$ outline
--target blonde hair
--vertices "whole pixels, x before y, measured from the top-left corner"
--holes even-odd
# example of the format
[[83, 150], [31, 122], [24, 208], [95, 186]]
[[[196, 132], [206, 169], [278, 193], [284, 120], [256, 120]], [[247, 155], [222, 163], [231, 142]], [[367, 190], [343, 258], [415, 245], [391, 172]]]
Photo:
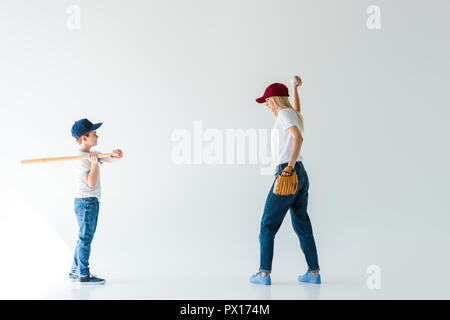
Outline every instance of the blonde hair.
[[[287, 96], [272, 96], [273, 99], [276, 105], [282, 108], [289, 108], [295, 111], [298, 117], [299, 121], [302, 131], [304, 131], [304, 125], [303, 118], [300, 113], [295, 110], [290, 103], [290, 102]], [[276, 110], [272, 112], [276, 118], [278, 115], [278, 110]]]
[[88, 132], [87, 132], [77, 139], [76, 140], [77, 143], [80, 144], [82, 143], [82, 138], [83, 136], [88, 137], [89, 137], [89, 135], [91, 131], [90, 131]]

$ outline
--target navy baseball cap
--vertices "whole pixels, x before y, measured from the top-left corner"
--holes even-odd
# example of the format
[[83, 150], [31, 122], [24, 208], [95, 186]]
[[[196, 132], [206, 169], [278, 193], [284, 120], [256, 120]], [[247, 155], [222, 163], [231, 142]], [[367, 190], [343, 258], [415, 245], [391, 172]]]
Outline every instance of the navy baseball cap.
[[84, 134], [90, 131], [96, 130], [98, 128], [102, 125], [102, 123], [98, 123], [94, 124], [87, 119], [85, 118], [80, 120], [79, 120], [74, 123], [71, 130], [72, 136], [76, 138], [77, 139], [81, 137]]

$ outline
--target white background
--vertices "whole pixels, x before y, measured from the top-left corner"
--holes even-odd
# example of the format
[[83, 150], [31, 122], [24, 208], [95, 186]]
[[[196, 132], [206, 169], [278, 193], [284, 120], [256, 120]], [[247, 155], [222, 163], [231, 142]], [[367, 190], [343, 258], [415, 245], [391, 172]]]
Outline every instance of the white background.
[[[219, 1], [11, 1], [0, 2], [0, 133], [2, 137], [0, 195], [0, 273], [5, 281], [13, 274], [20, 279], [0, 287], [0, 298], [64, 298], [239, 299], [280, 298], [285, 299], [324, 298], [447, 298], [450, 279], [444, 271], [448, 268], [449, 182], [448, 120], [450, 116], [448, 86], [450, 48], [448, 42], [450, 2], [446, 1], [330, 1], [244, 0]], [[259, 268], [259, 225], [264, 203], [274, 177], [260, 174], [261, 165], [175, 165], [171, 158], [171, 135], [178, 127], [193, 131], [193, 121], [202, 121], [204, 129], [270, 129], [274, 119], [265, 106], [254, 102], [272, 81], [288, 84], [295, 73], [304, 81], [299, 90], [305, 126], [305, 138], [301, 151], [310, 181], [308, 214], [311, 218], [319, 256], [323, 284], [320, 288], [296, 284], [296, 276], [307, 268], [288, 214], [276, 238], [271, 288], [251, 287], [247, 278]], [[69, 131], [74, 121], [85, 117], [94, 122], [102, 122], [97, 149], [107, 152], [120, 147], [125, 155], [120, 162], [101, 166], [102, 203], [90, 261], [93, 272], [107, 279], [105, 287], [76, 290], [60, 283], [69, 271], [77, 234], [73, 202], [74, 179], [68, 162], [20, 166], [20, 159], [73, 155], [78, 147]], [[367, 267], [374, 264], [381, 268], [381, 290], [370, 290], [366, 287]], [[67, 29], [68, 7], [73, 3], [81, 8], [81, 30]], [[369, 30], [366, 24], [370, 4], [381, 8], [381, 30]], [[52, 282], [36, 278], [36, 274]]]

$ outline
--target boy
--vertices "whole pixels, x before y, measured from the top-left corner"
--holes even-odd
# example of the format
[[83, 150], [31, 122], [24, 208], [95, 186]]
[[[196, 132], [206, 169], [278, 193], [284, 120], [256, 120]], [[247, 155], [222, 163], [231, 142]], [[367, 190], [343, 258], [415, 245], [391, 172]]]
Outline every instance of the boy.
[[113, 150], [111, 157], [98, 159], [98, 155], [101, 151], [90, 151], [91, 147], [96, 146], [98, 137], [96, 131], [102, 123], [93, 124], [87, 119], [82, 119], [75, 122], [71, 131], [79, 146], [78, 155], [89, 155], [89, 159], [76, 160], [73, 165], [76, 181], [76, 192], [74, 202], [74, 207], [79, 226], [79, 231], [77, 244], [75, 250], [73, 263], [69, 278], [82, 284], [104, 284], [105, 280], [90, 274], [89, 265], [90, 248], [96, 228], [99, 210], [99, 205], [101, 196], [99, 163], [106, 162], [114, 162], [123, 157], [122, 151], [119, 149]]

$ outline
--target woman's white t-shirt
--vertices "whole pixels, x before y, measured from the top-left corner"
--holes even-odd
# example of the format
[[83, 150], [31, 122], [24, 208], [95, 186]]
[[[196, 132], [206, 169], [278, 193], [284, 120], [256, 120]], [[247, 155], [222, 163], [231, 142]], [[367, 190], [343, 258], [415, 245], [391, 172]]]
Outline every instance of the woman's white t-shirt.
[[[303, 131], [301, 128], [299, 120], [296, 111], [290, 108], [286, 108], [279, 111], [271, 132], [271, 146], [272, 160], [275, 166], [276, 165], [289, 162], [291, 154], [293, 143], [293, 137], [290, 133], [288, 129], [293, 126], [297, 126], [302, 136], [303, 136]], [[299, 153], [297, 161], [303, 161], [303, 157]]]

